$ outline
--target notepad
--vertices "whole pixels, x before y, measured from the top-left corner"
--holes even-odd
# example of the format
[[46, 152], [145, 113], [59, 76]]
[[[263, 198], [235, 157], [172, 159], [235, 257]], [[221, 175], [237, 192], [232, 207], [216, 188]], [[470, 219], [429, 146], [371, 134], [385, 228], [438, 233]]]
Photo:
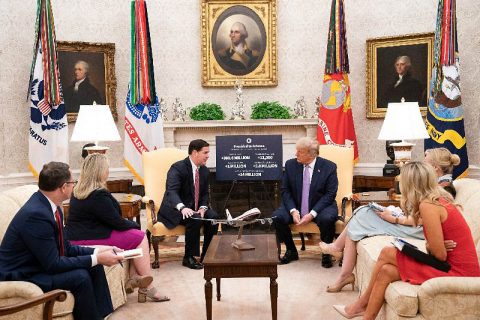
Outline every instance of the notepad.
[[448, 272], [451, 267], [449, 263], [445, 261], [438, 260], [434, 256], [424, 252], [420, 250], [412, 244], [404, 240], [399, 238], [395, 238], [392, 244], [399, 250], [406, 255], [411, 257], [415, 260], [421, 263], [429, 265], [441, 271]]
[[117, 252], [118, 255], [123, 257], [123, 259], [132, 259], [140, 257], [144, 256], [143, 255], [143, 250], [140, 248], [136, 248], [136, 249], [121, 251], [123, 252]]

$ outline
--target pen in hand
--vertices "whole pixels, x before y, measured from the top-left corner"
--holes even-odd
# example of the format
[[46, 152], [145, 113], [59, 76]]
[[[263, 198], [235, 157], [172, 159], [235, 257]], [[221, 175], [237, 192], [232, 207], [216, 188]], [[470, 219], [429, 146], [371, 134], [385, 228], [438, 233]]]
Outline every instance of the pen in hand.
[[[112, 250], [115, 255], [119, 255], [117, 253], [113, 248]], [[122, 267], [123, 269], [123, 265], [122, 261], [119, 261], [119, 263]]]

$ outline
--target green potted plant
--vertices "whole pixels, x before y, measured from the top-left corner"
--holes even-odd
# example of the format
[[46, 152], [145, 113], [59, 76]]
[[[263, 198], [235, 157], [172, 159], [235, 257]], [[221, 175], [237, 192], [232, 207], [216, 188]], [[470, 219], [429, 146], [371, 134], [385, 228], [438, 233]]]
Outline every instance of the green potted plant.
[[251, 119], [290, 119], [291, 115], [288, 107], [281, 104], [277, 101], [272, 102], [268, 101], [264, 101], [255, 104], [252, 106], [252, 110]]
[[211, 103], [204, 102], [192, 108], [190, 112], [190, 118], [195, 121], [212, 120], [224, 120], [225, 115], [219, 104]]

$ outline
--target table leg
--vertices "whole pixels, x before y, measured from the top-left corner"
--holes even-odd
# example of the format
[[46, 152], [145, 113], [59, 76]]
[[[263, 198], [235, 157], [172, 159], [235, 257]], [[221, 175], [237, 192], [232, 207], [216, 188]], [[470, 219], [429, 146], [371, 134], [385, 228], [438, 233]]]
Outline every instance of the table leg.
[[141, 227], [140, 214], [136, 216], [136, 220], [137, 224]]
[[212, 287], [211, 278], [206, 278], [205, 289], [206, 308], [206, 312], [207, 320], [211, 320], [212, 318]]
[[217, 297], [217, 301], [220, 301], [221, 297], [221, 278], [216, 278], [216, 283]]
[[272, 316], [272, 320], [277, 320], [277, 308], [278, 288], [278, 284], [276, 280], [277, 276], [274, 276], [270, 277], [270, 288], [271, 302]]

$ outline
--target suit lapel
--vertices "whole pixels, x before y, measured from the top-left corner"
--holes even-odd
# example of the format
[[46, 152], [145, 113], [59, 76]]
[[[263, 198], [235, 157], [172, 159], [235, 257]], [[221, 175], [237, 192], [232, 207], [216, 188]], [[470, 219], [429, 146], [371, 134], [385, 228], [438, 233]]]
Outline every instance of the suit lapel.
[[297, 198], [296, 200], [298, 204], [301, 204], [302, 193], [303, 185], [303, 166], [301, 163], [297, 162], [296, 165], [296, 175], [295, 179], [296, 183], [296, 190], [298, 190], [297, 194]]
[[185, 163], [187, 168], [189, 185], [190, 187], [190, 193], [193, 200], [194, 198], [194, 189], [193, 172], [192, 165], [190, 160], [188, 156], [185, 160]]
[[312, 188], [314, 188], [318, 181], [320, 176], [321, 160], [320, 156], [319, 158], [318, 156], [316, 159], [315, 165], [313, 169], [311, 183], [310, 182], [309, 199], [309, 204], [313, 195]]

